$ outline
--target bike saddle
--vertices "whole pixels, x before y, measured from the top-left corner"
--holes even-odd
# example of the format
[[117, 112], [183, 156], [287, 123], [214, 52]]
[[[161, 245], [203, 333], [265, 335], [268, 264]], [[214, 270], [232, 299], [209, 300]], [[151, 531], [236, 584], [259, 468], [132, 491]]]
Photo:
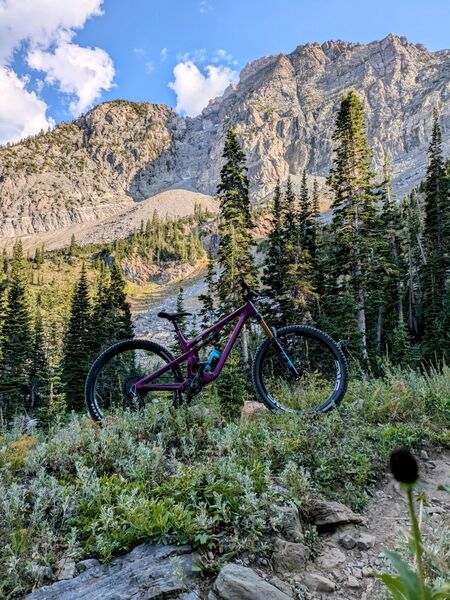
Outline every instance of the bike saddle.
[[193, 313], [185, 312], [173, 313], [169, 313], [162, 311], [164, 312], [159, 312], [157, 315], [159, 318], [166, 319], [174, 322], [186, 316], [189, 316]]

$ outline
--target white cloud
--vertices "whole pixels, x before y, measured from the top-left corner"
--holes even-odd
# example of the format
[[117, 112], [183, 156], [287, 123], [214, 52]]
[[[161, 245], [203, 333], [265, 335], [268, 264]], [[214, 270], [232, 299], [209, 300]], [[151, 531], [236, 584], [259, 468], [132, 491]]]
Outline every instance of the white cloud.
[[168, 49], [169, 48], [165, 47], [161, 49], [160, 54], [160, 58], [163, 63], [167, 58], [168, 54]]
[[145, 70], [148, 74], [152, 72], [153, 72], [154, 68], [154, 63], [151, 61], [147, 61], [145, 65]]
[[146, 54], [146, 50], [142, 48], [134, 48], [133, 51], [137, 56], [144, 56]]
[[0, 66], [0, 145], [9, 142], [14, 142], [54, 125], [54, 121], [46, 116], [47, 105], [37, 96], [35, 92], [30, 92], [25, 89], [27, 78], [20, 79], [12, 70]]
[[61, 41], [71, 39], [74, 29], [83, 27], [88, 18], [102, 14], [101, 9], [102, 0], [74, 0], [67, 2], [63, 0], [0, 0], [0, 61], [3, 63], [11, 58], [13, 51], [24, 42], [28, 42], [33, 46], [40, 46], [47, 49], [51, 44]]
[[70, 109], [73, 115], [77, 116], [89, 107], [96, 100], [100, 97], [102, 90], [107, 90], [112, 87], [115, 70], [111, 59], [105, 51], [99, 48], [89, 48], [81, 47], [75, 44], [65, 42], [57, 46], [54, 52], [45, 52], [41, 50], [34, 50], [28, 54], [27, 61], [30, 67], [46, 72], [45, 81], [50, 84], [56, 84], [62, 92], [76, 97], [70, 102]]
[[39, 96], [42, 89], [42, 80], [34, 80], [34, 92], [26, 89], [29, 80], [18, 76], [10, 67], [16, 51], [22, 51], [29, 65], [45, 72], [44, 82], [57, 84], [60, 90], [72, 96], [71, 110], [76, 115], [99, 97], [101, 90], [111, 88], [114, 73], [111, 58], [100, 48], [82, 48], [71, 42], [76, 29], [82, 28], [90, 17], [102, 14], [101, 7], [103, 0], [73, 0], [69, 2], [62, 0], [0, 0], [0, 45], [1, 95], [0, 125], [1, 141], [14, 141], [24, 136], [33, 134], [53, 123], [46, 115], [47, 106]]
[[229, 62], [231, 62], [233, 58], [232, 54], [223, 49], [218, 49], [215, 57], [217, 60], [221, 60]]
[[226, 88], [231, 83], [237, 82], [238, 78], [238, 73], [227, 67], [209, 65], [205, 68], [207, 73], [205, 76], [192, 61], [187, 62], [181, 62], [176, 65], [173, 71], [175, 80], [168, 85], [175, 93], [177, 97], [177, 102], [176, 109], [181, 113], [191, 116], [196, 116], [203, 110], [211, 99], [222, 94]]
[[177, 61], [187, 63], [185, 62], [201, 63], [205, 62], [207, 58], [207, 52], [205, 48], [200, 48], [195, 50], [179, 53], [177, 55]]

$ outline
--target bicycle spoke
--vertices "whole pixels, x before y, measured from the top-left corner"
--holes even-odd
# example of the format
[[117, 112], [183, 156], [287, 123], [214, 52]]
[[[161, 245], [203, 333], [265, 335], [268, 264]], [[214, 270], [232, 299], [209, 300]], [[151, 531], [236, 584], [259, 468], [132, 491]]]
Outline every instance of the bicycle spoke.
[[266, 392], [275, 404], [288, 411], [307, 411], [318, 408], [332, 395], [338, 375], [338, 363], [328, 347], [319, 340], [293, 333], [281, 337], [277, 342], [271, 344], [264, 359], [261, 375]]
[[[148, 375], [164, 366], [167, 361], [154, 353], [141, 348], [125, 350], [112, 357], [103, 364], [98, 371], [93, 389], [95, 402], [104, 415], [117, 410], [141, 410], [148, 404], [172, 404], [174, 396], [174, 391], [144, 391], [136, 389], [136, 383]], [[177, 383], [171, 370], [155, 379], [152, 383], [163, 385]]]

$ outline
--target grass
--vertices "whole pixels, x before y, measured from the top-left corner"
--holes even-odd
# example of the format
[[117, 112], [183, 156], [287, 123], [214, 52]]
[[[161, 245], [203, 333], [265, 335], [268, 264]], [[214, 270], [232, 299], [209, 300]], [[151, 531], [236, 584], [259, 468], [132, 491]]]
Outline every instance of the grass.
[[[190, 543], [197, 547], [202, 558], [199, 567], [205, 571], [217, 569], [220, 564], [239, 554], [252, 556], [270, 553], [270, 536], [279, 525], [277, 506], [294, 501], [306, 523], [314, 503], [323, 496], [341, 501], [360, 511], [365, 507], [375, 486], [384, 477], [386, 460], [391, 448], [400, 444], [416, 448], [428, 445], [449, 447], [450, 369], [424, 377], [416, 372], [397, 372], [382, 380], [352, 383], [343, 406], [327, 415], [305, 419], [268, 412], [251, 422], [226, 421], [221, 415], [215, 390], [201, 396], [198, 405], [169, 412], [151, 406], [144, 414], [119, 413], [101, 428], [84, 416], [72, 415], [45, 431], [38, 428], [25, 432], [21, 423], [3, 432], [0, 444], [0, 592], [7, 598], [19, 597], [40, 582], [37, 574], [32, 572], [30, 563], [53, 566], [60, 557], [99, 557], [103, 562], [147, 539]], [[305, 539], [317, 544], [314, 528], [309, 530]]]

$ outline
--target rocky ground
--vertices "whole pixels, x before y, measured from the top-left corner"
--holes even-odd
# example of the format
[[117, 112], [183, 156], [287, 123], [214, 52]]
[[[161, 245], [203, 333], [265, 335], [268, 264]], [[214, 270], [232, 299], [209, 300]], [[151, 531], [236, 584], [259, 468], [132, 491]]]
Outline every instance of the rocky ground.
[[[280, 530], [273, 541], [273, 553], [270, 560], [262, 558], [257, 565], [245, 559], [225, 565], [214, 580], [209, 581], [201, 580], [193, 568], [197, 556], [189, 546], [167, 546], [144, 544], [108, 565], [101, 565], [94, 559], [77, 562], [66, 559], [58, 565], [56, 572], [42, 574], [57, 581], [28, 595], [26, 600], [140, 600], [169, 598], [183, 600], [285, 600], [300, 598], [307, 600], [342, 599], [374, 600], [383, 597], [380, 585], [371, 574], [384, 568], [384, 549], [395, 547], [398, 542], [403, 528], [408, 527], [407, 503], [395, 482], [389, 479], [375, 493], [367, 509], [359, 516], [340, 503], [325, 501], [315, 507], [313, 519], [320, 533], [322, 546], [318, 556], [312, 561], [309, 548], [304, 544], [303, 529], [296, 507], [287, 504], [282, 510]], [[422, 519], [438, 527], [448, 527], [448, 512], [450, 505], [448, 494], [437, 489], [439, 484], [447, 483], [450, 470], [450, 453], [429, 454], [421, 452], [421, 475], [429, 506], [423, 507]]]

